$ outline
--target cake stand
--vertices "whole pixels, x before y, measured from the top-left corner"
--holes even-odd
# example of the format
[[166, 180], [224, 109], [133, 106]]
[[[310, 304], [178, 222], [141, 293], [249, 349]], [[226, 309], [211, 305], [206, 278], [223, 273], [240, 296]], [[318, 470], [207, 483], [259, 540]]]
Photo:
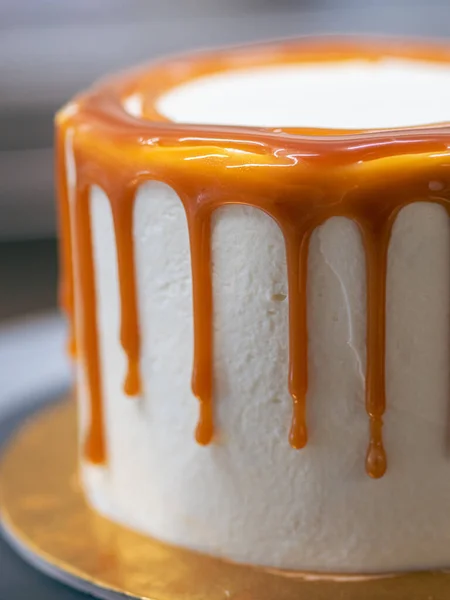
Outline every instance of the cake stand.
[[262, 569], [234, 564], [164, 544], [126, 529], [103, 518], [89, 509], [84, 500], [76, 474], [77, 443], [75, 406], [71, 398], [67, 398], [62, 402], [47, 407], [21, 427], [4, 454], [0, 470], [0, 500], [3, 530], [14, 548], [29, 562], [52, 577], [97, 597], [108, 600], [127, 596], [144, 600], [315, 600], [447, 600], [450, 596], [450, 575], [442, 573], [418, 573], [368, 579], [363, 577], [343, 578], [330, 576], [324, 579], [316, 576]]
[[[11, 435], [24, 420], [31, 418], [35, 412], [44, 406], [50, 404], [67, 390], [70, 384], [70, 374], [68, 365], [61, 351], [66, 335], [65, 327], [61, 319], [54, 313], [50, 313], [3, 323], [0, 327], [0, 379], [2, 383], [0, 390], [0, 452]], [[0, 598], [19, 600], [28, 600], [32, 589], [33, 600], [81, 600], [85, 596], [71, 588], [61, 584], [41, 573], [22, 560], [12, 549], [0, 532]]]

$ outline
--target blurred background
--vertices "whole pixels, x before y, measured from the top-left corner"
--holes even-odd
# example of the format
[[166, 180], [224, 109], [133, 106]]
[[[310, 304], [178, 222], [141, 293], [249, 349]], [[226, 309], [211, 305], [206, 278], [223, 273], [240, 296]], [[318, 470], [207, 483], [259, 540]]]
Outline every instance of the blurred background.
[[57, 275], [52, 145], [52, 120], [54, 112], [73, 94], [100, 76], [138, 62], [146, 61], [164, 54], [202, 47], [270, 38], [318, 33], [379, 33], [447, 37], [450, 33], [450, 0], [113, 0], [0, 0], [0, 321], [53, 309], [55, 305], [55, 288]]

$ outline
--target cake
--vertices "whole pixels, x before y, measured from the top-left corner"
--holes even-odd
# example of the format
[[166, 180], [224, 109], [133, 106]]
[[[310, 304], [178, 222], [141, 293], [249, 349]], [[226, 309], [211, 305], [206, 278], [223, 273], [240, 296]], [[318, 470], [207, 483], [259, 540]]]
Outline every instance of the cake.
[[58, 187], [61, 230], [61, 303], [70, 320], [69, 350], [75, 358], [82, 485], [90, 507], [110, 519], [165, 542], [233, 561], [266, 567], [324, 573], [381, 573], [450, 567], [450, 316], [449, 147], [450, 47], [382, 40], [308, 39], [202, 53], [163, 61], [102, 82], [70, 102], [57, 116]]

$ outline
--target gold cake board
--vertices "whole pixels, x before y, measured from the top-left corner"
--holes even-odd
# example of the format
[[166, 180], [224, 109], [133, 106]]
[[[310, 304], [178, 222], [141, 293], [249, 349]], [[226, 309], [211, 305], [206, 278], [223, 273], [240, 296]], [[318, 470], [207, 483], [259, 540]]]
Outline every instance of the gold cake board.
[[234, 564], [170, 546], [128, 530], [101, 517], [89, 509], [84, 501], [76, 474], [76, 456], [77, 452], [75, 407], [72, 401], [65, 402], [45, 410], [22, 427], [9, 445], [0, 468], [0, 505], [2, 526], [13, 545], [27, 560], [50, 575], [91, 594], [106, 599], [126, 596], [146, 600], [450, 600], [450, 573], [416, 573], [376, 579], [332, 580], [317, 580], [293, 573], [283, 573]]

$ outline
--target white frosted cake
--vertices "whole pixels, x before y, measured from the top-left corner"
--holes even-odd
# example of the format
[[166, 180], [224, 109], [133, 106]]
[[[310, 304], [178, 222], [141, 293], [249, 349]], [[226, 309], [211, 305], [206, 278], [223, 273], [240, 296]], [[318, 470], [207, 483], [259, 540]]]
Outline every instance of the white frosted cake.
[[80, 458], [83, 487], [89, 504], [103, 515], [149, 536], [233, 561], [292, 570], [340, 573], [374, 573], [450, 567], [450, 232], [448, 215], [450, 127], [444, 124], [450, 117], [450, 49], [382, 42], [307, 40], [216, 52], [164, 62], [101, 84], [66, 106], [57, 117], [63, 280], [62, 301], [72, 323], [80, 423]]

